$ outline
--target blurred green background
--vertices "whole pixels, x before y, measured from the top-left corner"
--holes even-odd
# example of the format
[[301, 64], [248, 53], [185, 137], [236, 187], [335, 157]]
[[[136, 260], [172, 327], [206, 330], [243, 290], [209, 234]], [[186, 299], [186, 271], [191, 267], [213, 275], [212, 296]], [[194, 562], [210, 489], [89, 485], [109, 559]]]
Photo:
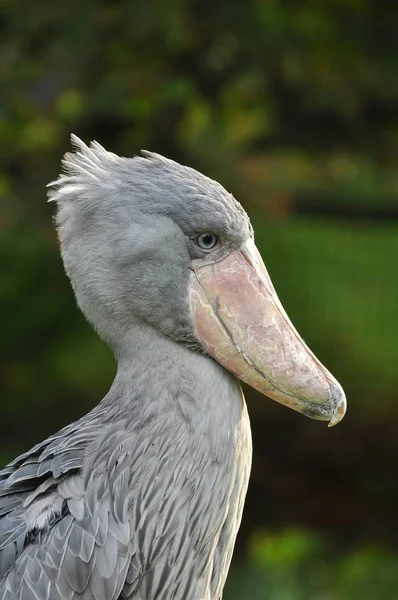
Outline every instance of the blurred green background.
[[1, 351], [0, 370], [0, 464], [5, 462], [90, 409], [109, 388], [115, 368], [112, 356], [78, 312], [59, 257], [50, 206], [46, 204], [45, 184], [57, 176], [71, 130], [86, 141], [96, 139], [111, 151], [130, 156], [145, 147], [195, 167], [223, 183], [244, 205], [254, 221], [257, 241], [284, 306], [308, 344], [344, 385], [349, 401], [349, 413], [338, 427], [330, 430], [247, 390], [254, 440], [254, 464], [243, 522], [225, 595], [225, 600], [389, 600], [398, 597], [398, 269], [398, 152], [397, 4], [384, 0], [289, 1], [233, 0], [87, 0], [18, 2], [1, 0], [0, 39], [0, 267]]

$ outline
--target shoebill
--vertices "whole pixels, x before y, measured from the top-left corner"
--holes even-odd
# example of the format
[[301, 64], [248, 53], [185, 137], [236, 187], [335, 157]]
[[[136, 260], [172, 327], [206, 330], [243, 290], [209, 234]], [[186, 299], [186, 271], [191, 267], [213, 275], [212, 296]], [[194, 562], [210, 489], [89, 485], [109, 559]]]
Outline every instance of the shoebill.
[[0, 600], [220, 600], [241, 518], [249, 478], [252, 451], [249, 419], [239, 379], [263, 394], [307, 416], [337, 424], [343, 417], [346, 404], [342, 388], [300, 338], [280, 303], [255, 243], [250, 220], [238, 201], [219, 184], [191, 168], [147, 151], [133, 158], [121, 158], [93, 142], [89, 147], [72, 135], [74, 151], [65, 155], [62, 174], [49, 187], [49, 199], [57, 206], [56, 221], [63, 261], [81, 311], [113, 351], [119, 367], [109, 392], [92, 411], [15, 459], [0, 474]]

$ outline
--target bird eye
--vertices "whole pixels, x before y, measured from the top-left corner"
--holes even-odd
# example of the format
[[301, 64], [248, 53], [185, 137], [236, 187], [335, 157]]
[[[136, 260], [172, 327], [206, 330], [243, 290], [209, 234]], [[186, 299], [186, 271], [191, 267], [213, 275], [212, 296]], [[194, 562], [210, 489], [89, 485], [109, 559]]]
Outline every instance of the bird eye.
[[210, 232], [204, 232], [197, 236], [196, 241], [197, 244], [201, 249], [206, 250], [210, 250], [214, 248], [217, 244], [218, 242], [218, 237], [214, 234]]

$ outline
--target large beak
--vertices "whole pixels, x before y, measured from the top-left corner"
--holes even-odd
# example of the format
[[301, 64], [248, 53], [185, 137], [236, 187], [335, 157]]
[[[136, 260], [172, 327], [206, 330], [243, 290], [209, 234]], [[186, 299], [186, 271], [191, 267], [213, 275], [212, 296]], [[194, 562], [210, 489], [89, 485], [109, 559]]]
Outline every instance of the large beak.
[[193, 269], [190, 284], [190, 303], [197, 336], [208, 353], [237, 377], [262, 393], [279, 402], [312, 418], [330, 421], [329, 426], [335, 425], [343, 418], [346, 408], [346, 399], [342, 387], [308, 348], [295, 329], [281, 305], [264, 264], [254, 243], [251, 239], [238, 251], [233, 251], [222, 260]]

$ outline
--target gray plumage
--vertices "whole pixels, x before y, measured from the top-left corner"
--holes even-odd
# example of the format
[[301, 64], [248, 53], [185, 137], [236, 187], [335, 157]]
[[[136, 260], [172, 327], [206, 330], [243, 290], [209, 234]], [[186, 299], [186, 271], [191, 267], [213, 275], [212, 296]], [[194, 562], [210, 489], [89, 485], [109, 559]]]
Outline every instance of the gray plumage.
[[57, 204], [57, 223], [63, 259], [81, 310], [115, 353], [119, 365], [113, 386], [100, 404], [87, 415], [14, 460], [0, 474], [0, 600], [113, 600], [124, 598], [139, 600], [217, 600], [221, 597], [242, 513], [251, 462], [251, 436], [245, 404], [238, 380], [205, 353], [194, 332], [187, 294], [191, 263], [204, 258], [194, 239], [199, 231], [212, 231], [222, 239], [220, 254], [241, 246], [253, 233], [244, 209], [217, 183], [192, 170], [152, 153], [126, 160], [108, 152], [94, 141], [89, 148], [74, 137], [75, 153], [64, 156], [64, 173], [50, 187], [49, 199]]

